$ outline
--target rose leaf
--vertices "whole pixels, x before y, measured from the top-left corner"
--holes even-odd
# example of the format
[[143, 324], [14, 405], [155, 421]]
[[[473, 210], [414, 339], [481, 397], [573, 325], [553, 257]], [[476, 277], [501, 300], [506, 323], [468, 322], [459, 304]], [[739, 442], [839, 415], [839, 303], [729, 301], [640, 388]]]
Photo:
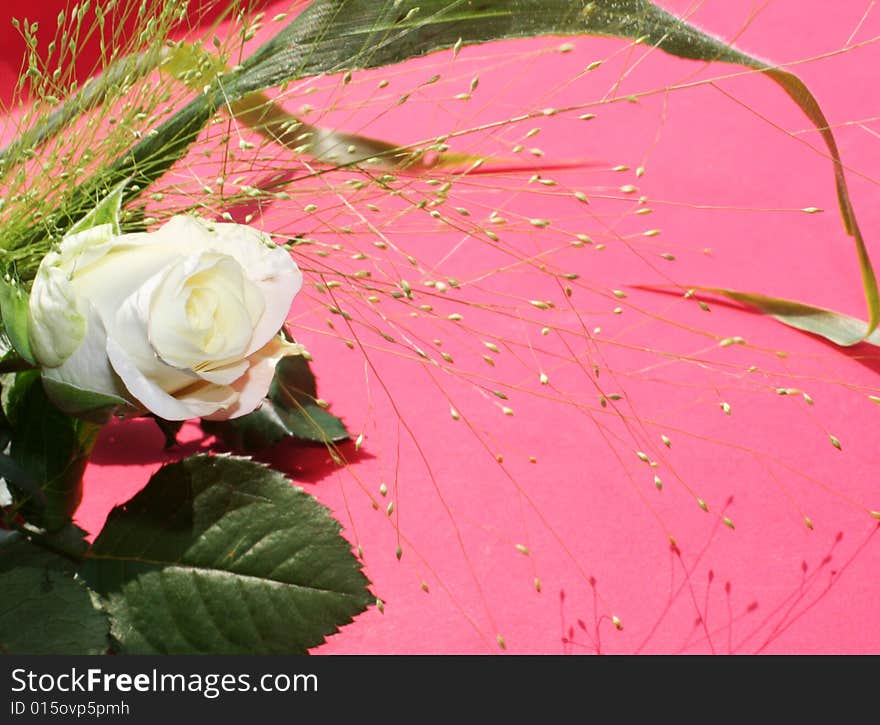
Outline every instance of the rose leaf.
[[327, 411], [319, 401], [316, 381], [308, 362], [302, 355], [292, 355], [281, 359], [277, 364], [275, 374], [269, 390], [268, 397], [276, 411], [284, 422], [290, 434], [301, 439], [324, 443], [341, 441], [351, 437], [341, 420]]
[[39, 371], [33, 370], [6, 377], [1, 399], [4, 413], [11, 427], [9, 457], [24, 474], [29, 482], [35, 482], [41, 494], [37, 497], [31, 492], [20, 489], [16, 479], [10, 479], [11, 488], [22, 503], [20, 511], [29, 522], [49, 531], [56, 531], [68, 523], [79, 504], [82, 494], [82, 476], [100, 427], [93, 423], [66, 415], [53, 405], [47, 397], [42, 385]]
[[275, 373], [267, 398], [259, 409], [247, 415], [227, 421], [202, 421], [202, 427], [207, 433], [218, 436], [229, 448], [249, 452], [264, 448], [277, 442], [286, 437], [292, 437], [306, 441], [325, 444], [346, 440], [351, 437], [342, 420], [330, 413], [318, 402], [316, 381], [307, 360], [302, 355], [292, 355], [281, 359], [276, 366]]
[[301, 654], [320, 643], [374, 601], [360, 565], [327, 509], [290, 483], [282, 474], [245, 458], [200, 455], [161, 468], [139, 494], [113, 510], [90, 551], [84, 571], [87, 583], [98, 593], [111, 619], [111, 630], [121, 652], [129, 653]]
[[66, 558], [38, 547], [21, 536], [11, 534], [0, 541], [0, 589], [3, 593], [3, 605], [0, 609], [0, 651], [4, 654], [102, 654], [109, 646], [109, 625], [107, 616], [93, 605], [89, 592], [81, 580], [77, 578], [75, 565]]

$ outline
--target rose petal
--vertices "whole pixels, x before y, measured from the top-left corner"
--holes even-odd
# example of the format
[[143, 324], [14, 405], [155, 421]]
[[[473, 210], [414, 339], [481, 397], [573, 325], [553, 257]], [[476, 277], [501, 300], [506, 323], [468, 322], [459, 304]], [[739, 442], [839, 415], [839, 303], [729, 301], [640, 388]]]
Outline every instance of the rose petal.
[[257, 282], [265, 301], [265, 313], [254, 328], [251, 346], [247, 352], [248, 355], [253, 354], [269, 341], [281, 328], [287, 319], [293, 299], [302, 287], [303, 281], [302, 273], [287, 251], [277, 246], [270, 256], [275, 266], [275, 273]]
[[217, 384], [228, 385], [234, 382], [247, 372], [249, 365], [248, 360], [242, 360], [215, 368], [208, 367], [194, 370], [195, 374], [202, 379]]
[[55, 367], [48, 367], [43, 370], [44, 377], [71, 385], [81, 389], [106, 395], [124, 397], [125, 391], [121, 381], [112, 368], [106, 354], [106, 331], [100, 317], [91, 305], [86, 301], [87, 309], [86, 335], [74, 353], [67, 358], [62, 365]]
[[107, 339], [107, 354], [114, 369], [123, 381], [131, 394], [147, 410], [166, 420], [185, 420], [198, 417], [204, 417], [233, 406], [239, 397], [238, 393], [229, 386], [218, 385], [197, 379], [191, 387], [179, 390], [176, 397], [166, 392], [161, 387], [144, 375], [135, 363], [113, 339]]
[[41, 265], [32, 287], [29, 302], [29, 339], [36, 359], [43, 366], [55, 367], [62, 364], [79, 346], [86, 334], [86, 310], [82, 301], [78, 297], [66, 274], [57, 264], [58, 254], [50, 253]]
[[220, 364], [244, 358], [252, 337], [254, 324], [263, 313], [264, 305], [260, 290], [245, 276], [245, 270], [230, 256], [214, 252], [204, 252], [187, 258], [169, 270], [152, 292], [147, 318], [149, 339], [157, 353], [167, 362], [178, 367], [190, 368], [214, 360]]
[[64, 243], [61, 250], [64, 255], [63, 267], [72, 278], [77, 294], [90, 300], [102, 316], [105, 322], [131, 293], [156, 274], [179, 263], [181, 258], [180, 245], [174, 246], [157, 240], [154, 235], [143, 233], [121, 235], [92, 248], [80, 245], [69, 253], [64, 253]]
[[262, 348], [249, 358], [250, 366], [245, 374], [231, 385], [238, 392], [239, 397], [235, 404], [226, 409], [207, 417], [213, 420], [233, 419], [251, 413], [260, 405], [267, 394], [275, 372], [275, 368], [279, 360], [288, 355], [302, 353], [302, 345], [287, 342], [277, 334]]
[[173, 268], [155, 275], [126, 299], [112, 317], [109, 324], [105, 321], [108, 337], [116, 342], [144, 375], [164, 390], [171, 392], [181, 389], [193, 384], [197, 377], [192, 371], [180, 369], [164, 362], [156, 353], [150, 343], [148, 333], [148, 322], [151, 299], [154, 291]]
[[254, 327], [251, 343], [244, 355], [249, 356], [264, 346], [278, 331], [287, 319], [292, 300], [302, 287], [303, 279], [301, 272], [288, 251], [274, 243], [269, 235], [251, 227], [230, 223], [209, 223], [194, 217], [181, 215], [173, 218], [156, 233], [168, 239], [184, 239], [201, 244], [210, 249], [233, 257], [247, 272], [247, 277], [258, 286], [264, 300], [266, 310]]
[[45, 257], [32, 293], [35, 350], [41, 365], [59, 368], [51, 377], [77, 387], [115, 394], [123, 392], [143, 407], [167, 419], [178, 420], [200, 416], [235, 417], [252, 411], [266, 395], [278, 358], [300, 348], [286, 344], [276, 336], [288, 314], [291, 301], [302, 285], [302, 274], [286, 250], [274, 244], [269, 235], [239, 224], [212, 224], [190, 216], [176, 216], [155, 232], [113, 236], [108, 227], [99, 227], [66, 237], [59, 250]]
[[[77, 259], [77, 268], [83, 269], [99, 259], [113, 248], [114, 237], [112, 224], [107, 223], [95, 226], [74, 234], [70, 234], [64, 237], [59, 245], [58, 252], [61, 258], [67, 260]], [[72, 272], [71, 268], [65, 271]]]

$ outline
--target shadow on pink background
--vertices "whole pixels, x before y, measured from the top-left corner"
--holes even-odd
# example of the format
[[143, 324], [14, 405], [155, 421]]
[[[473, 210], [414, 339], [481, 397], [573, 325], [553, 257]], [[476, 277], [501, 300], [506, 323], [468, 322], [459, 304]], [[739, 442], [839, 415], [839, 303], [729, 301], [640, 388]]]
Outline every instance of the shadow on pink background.
[[[620, 420], [596, 425], [596, 411], [552, 404], [512, 351], [479, 374], [514, 383], [511, 418], [474, 391], [473, 378], [450, 378], [401, 355], [376, 353], [377, 371], [364, 373], [364, 360], [325, 329], [322, 302], [305, 294], [293, 304], [291, 323], [314, 357], [321, 393], [355, 433], [366, 431], [363, 448], [344, 447], [349, 469], [339, 470], [325, 450], [287, 442], [262, 455], [334, 510], [352, 543], [360, 546], [384, 614], [373, 607], [316, 651], [324, 653], [498, 652], [497, 634], [513, 653], [670, 652], [705, 653], [880, 652], [880, 543], [869, 511], [880, 509], [876, 436], [880, 407], [866, 399], [879, 391], [880, 356], [865, 345], [843, 351], [732, 305], [713, 302], [708, 314], [690, 300], [632, 289], [636, 284], [720, 285], [809, 301], [865, 318], [854, 252], [837, 216], [831, 167], [809, 124], [769, 80], [724, 65], [710, 68], [653, 53], [639, 63], [617, 40], [578, 38], [571, 53], [552, 52], [563, 40], [544, 39], [465, 49], [454, 65], [448, 53], [407, 64], [405, 71], [360, 73], [344, 105], [330, 83], [320, 86], [335, 105], [323, 118], [348, 130], [409, 142], [543, 108], [582, 104], [609, 92], [609, 84], [622, 76], [619, 97], [733, 74], [737, 77], [643, 97], [638, 104], [603, 105], [592, 122], [550, 118], [532, 141], [545, 155], [522, 164], [539, 169], [574, 158], [583, 164], [543, 174], [597, 198], [589, 208], [563, 195], [522, 193], [531, 170], [481, 177], [458, 192], [471, 209], [501, 208], [526, 217], [553, 219], [564, 248], [572, 231], [596, 232], [607, 248], [559, 251], [553, 262], [582, 275], [580, 316], [568, 311], [558, 283], [526, 267], [472, 284], [469, 300], [507, 303], [507, 296], [555, 301], [554, 325], [601, 327], [603, 369], [602, 391], [624, 390]], [[837, 133], [860, 222], [871, 247], [880, 232], [880, 207], [872, 171], [880, 165], [877, 94], [880, 15], [867, 0], [844, 0], [825, 13], [826, 3], [776, 0], [749, 25], [751, 2], [706, 1], [692, 18], [704, 27], [758, 55], [793, 66], [817, 96]], [[108, 425], [89, 469], [78, 524], [96, 533], [110, 508], [132, 496], [160, 465], [212, 445], [195, 424], [184, 426], [181, 447], [163, 453], [161, 435], [148, 420]], [[480, 334], [543, 345], [555, 396], [595, 402], [588, 370], [572, 363], [574, 338], [542, 341], [534, 313], [507, 316], [469, 308], [465, 314], [476, 335], [445, 332], [444, 344], [465, 367], [479, 358]], [[442, 276], [474, 279], [505, 264], [494, 247], [461, 234], [437, 234], [405, 217], [400, 228], [384, 230]], [[438, 69], [458, 80], [397, 110], [371, 96], [376, 80], [389, 76], [392, 89], [412, 87]], [[622, 213], [620, 187], [630, 183], [651, 200], [651, 220]], [[469, 134], [454, 150], [498, 154], [498, 135]], [[302, 203], [263, 211], [266, 227], [289, 228]], [[479, 91], [467, 107], [449, 100], [455, 82], [463, 89], [480, 72]], [[627, 436], [661, 464], [662, 494]], [[387, 481], [397, 514], [390, 520], [377, 493], [380, 481]], [[409, 330], [431, 342], [437, 324], [408, 319]], [[773, 392], [778, 387], [807, 389], [815, 404]], [[454, 296], [431, 300], [444, 315], [458, 310]], [[750, 345], [718, 348], [719, 338], [742, 336]], [[611, 58], [596, 75], [581, 73], [588, 62]], [[644, 176], [607, 170], [617, 164], [645, 168]], [[694, 4], [668, 0], [660, 4], [682, 14]], [[3, 35], [6, 61], [16, 58], [16, 43]], [[20, 16], [34, 9], [15, 1], [6, 13]], [[450, 419], [452, 401], [473, 429]], [[330, 240], [330, 224], [308, 232]], [[524, 248], [534, 238], [525, 232], [512, 238]], [[627, 289], [628, 298], [615, 302], [610, 289]], [[813, 205], [828, 212], [811, 215], [796, 211]], [[829, 444], [829, 432], [844, 443], [840, 452]], [[642, 231], [662, 228], [656, 240]], [[272, 2], [268, 16], [286, 7]]]

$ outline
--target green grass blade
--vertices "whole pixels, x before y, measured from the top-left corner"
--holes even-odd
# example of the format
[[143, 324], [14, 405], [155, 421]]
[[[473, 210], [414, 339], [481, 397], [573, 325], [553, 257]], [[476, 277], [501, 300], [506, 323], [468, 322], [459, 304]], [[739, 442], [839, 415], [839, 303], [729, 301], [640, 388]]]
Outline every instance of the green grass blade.
[[719, 295], [753, 308], [791, 327], [820, 336], [840, 346], [850, 346], [859, 342], [863, 342], [880, 346], [880, 331], [874, 330], [865, 336], [866, 323], [862, 320], [829, 309], [791, 300], [721, 288], [705, 287], [694, 287], [695, 290]]
[[[863, 329], [841, 338], [848, 345], [870, 336], [880, 323], [880, 294], [871, 261], [854, 213], [837, 144], [818, 102], [802, 81], [791, 73], [738, 50], [645, 0], [375, 0], [316, 0], [274, 37], [243, 62], [237, 72], [217, 77], [212, 85], [108, 168], [107, 173], [76, 190], [51, 222], [63, 232], [90, 208], [90, 201], [130, 175], [134, 182], [127, 190], [127, 200], [136, 197], [180, 158], [220, 107], [247, 109], [247, 98], [286, 81], [311, 76], [394, 64], [443, 49], [504, 39], [551, 35], [597, 35], [629, 39], [686, 59], [737, 64], [762, 72], [778, 84], [821, 132], [833, 164], [840, 211], [846, 232], [854, 238], [870, 320]], [[8, 249], [24, 246], [45, 232], [43, 226], [9, 242]]]

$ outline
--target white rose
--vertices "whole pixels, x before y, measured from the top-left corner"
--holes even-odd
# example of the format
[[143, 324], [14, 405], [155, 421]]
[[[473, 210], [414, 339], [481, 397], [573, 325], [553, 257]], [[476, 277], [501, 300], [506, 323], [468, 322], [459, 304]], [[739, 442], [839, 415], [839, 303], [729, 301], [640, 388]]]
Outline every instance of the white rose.
[[267, 234], [239, 224], [208, 223], [189, 216], [175, 216], [155, 232], [114, 235], [109, 224], [70, 235], [42, 261], [32, 287], [29, 306], [29, 337], [49, 394], [77, 389], [114, 398], [138, 411], [149, 411], [169, 421], [198, 417], [233, 418], [254, 411], [266, 394], [279, 358], [302, 351], [300, 346], [287, 343], [278, 333], [287, 316], [293, 298], [302, 286], [302, 275], [287, 251], [273, 243]]

